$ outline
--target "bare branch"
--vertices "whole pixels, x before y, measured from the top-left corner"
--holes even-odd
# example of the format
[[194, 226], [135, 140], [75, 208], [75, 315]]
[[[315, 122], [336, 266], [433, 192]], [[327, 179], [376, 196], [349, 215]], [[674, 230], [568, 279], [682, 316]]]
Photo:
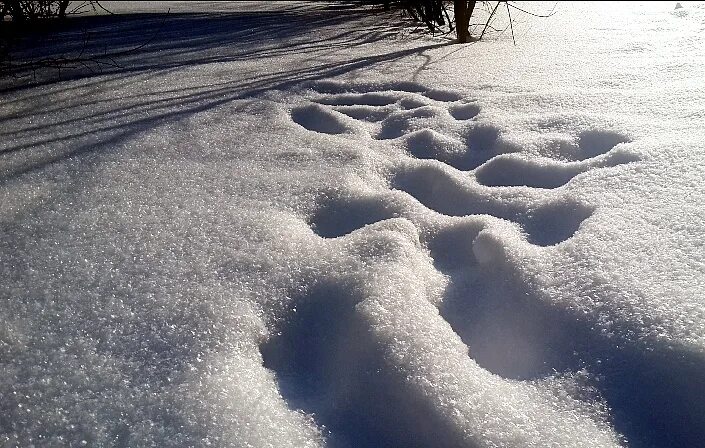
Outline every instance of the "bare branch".
[[558, 2], [555, 2], [554, 5], [551, 10], [547, 15], [543, 15], [531, 12], [523, 9], [507, 1], [507, 6], [515, 9], [524, 13], [535, 17], [546, 18], [553, 16], [556, 12], [555, 10], [557, 6]]
[[479, 38], [480, 40], [483, 37], [488, 27], [498, 8], [501, 3], [499, 0], [497, 3], [490, 14], [487, 20]]
[[509, 6], [509, 2], [505, 2], [506, 7], [508, 16], [509, 18], [509, 23], [511, 31], [512, 39], [514, 45], [516, 46], [516, 43], [514, 35], [513, 26], [513, 22], [511, 16], [510, 8]]

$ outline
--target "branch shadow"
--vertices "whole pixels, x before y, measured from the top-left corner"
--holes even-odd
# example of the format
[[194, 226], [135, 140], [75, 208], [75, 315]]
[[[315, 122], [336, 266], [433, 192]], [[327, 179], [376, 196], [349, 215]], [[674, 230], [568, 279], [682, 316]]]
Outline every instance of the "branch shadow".
[[[41, 154], [19, 163], [0, 165], [0, 184], [29, 172], [108, 146], [115, 146], [137, 130], [144, 130], [237, 100], [254, 98], [270, 90], [287, 89], [302, 83], [344, 75], [362, 69], [367, 69], [421, 53], [428, 49], [444, 45], [414, 42], [381, 54], [366, 55], [356, 50], [389, 37], [398, 31], [398, 24], [385, 24], [385, 17], [370, 17], [370, 12], [361, 8], [329, 9], [314, 5], [289, 5], [279, 11], [253, 11], [232, 13], [131, 14], [76, 18], [67, 29], [60, 30], [47, 37], [42, 47], [21, 49], [15, 57], [16, 62], [60, 54], [84, 54], [86, 58], [101, 58], [104, 54], [126, 52], [115, 58], [119, 66], [106, 66], [96, 73], [81, 67], [64, 70], [59, 79], [47, 68], [34, 83], [6, 83], [0, 90], [5, 108], [0, 117], [7, 124], [0, 132], [0, 163], [7, 157], [23, 158], [15, 154], [51, 147], [48, 155]], [[219, 70], [218, 76], [208, 77], [201, 84], [190, 69]], [[276, 67], [290, 54], [297, 54], [295, 66]], [[134, 84], [150, 85], [156, 88], [134, 90], [127, 87]], [[236, 71], [228, 72], [222, 64], [234, 62]], [[182, 71], [189, 71], [188, 82], [180, 83]], [[87, 34], [91, 36], [86, 46], [80, 37]], [[127, 51], [143, 45], [148, 38], [150, 43], [134, 51]]]

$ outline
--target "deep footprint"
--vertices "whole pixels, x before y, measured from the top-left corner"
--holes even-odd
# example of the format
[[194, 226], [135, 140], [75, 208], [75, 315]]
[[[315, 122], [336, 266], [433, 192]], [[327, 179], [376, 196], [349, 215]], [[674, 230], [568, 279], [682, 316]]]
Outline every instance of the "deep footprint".
[[293, 121], [308, 130], [321, 133], [330, 134], [341, 134], [354, 132], [354, 129], [345, 122], [343, 115], [317, 104], [313, 104], [305, 106], [297, 107], [291, 111], [291, 117]]
[[465, 186], [462, 181], [451, 177], [438, 167], [422, 165], [397, 174], [391, 181], [392, 186], [409, 194], [429, 209], [450, 216], [462, 216], [485, 214], [517, 223], [523, 229], [529, 242], [541, 246], [551, 246], [565, 241], [573, 236], [584, 220], [592, 214], [591, 208], [567, 199], [560, 199], [530, 207], [521, 201], [500, 201]]
[[589, 130], [581, 132], [578, 139], [579, 157], [575, 160], [582, 160], [594, 157], [606, 153], [619, 144], [630, 142], [630, 139], [625, 135], [616, 132], [599, 130]]
[[434, 106], [424, 106], [418, 108], [395, 112], [391, 114], [382, 121], [381, 129], [375, 138], [382, 140], [398, 138], [417, 130], [433, 127], [436, 123], [437, 117], [441, 116], [446, 112], [442, 109]]
[[[480, 221], [464, 220], [444, 227], [427, 242], [435, 266], [450, 279], [439, 309], [441, 315], [468, 346], [470, 355], [480, 366], [504, 378], [519, 380], [538, 380], [556, 375], [586, 372], [588, 400], [604, 399], [609, 407], [616, 430], [625, 435], [631, 446], [649, 447], [674, 446], [698, 446], [705, 434], [705, 410], [699, 396], [705, 385], [705, 361], [702, 354], [677, 348], [651, 350], [630, 339], [603, 332], [586, 316], [578, 311], [555, 305], [537, 294], [535, 285], [527, 284], [517, 273], [522, 269], [500, 257], [488, 263], [480, 261], [475, 255], [478, 237], [485, 227]], [[626, 326], [619, 331], [623, 335], [637, 334], [639, 329]], [[677, 432], [664, 432], [660, 427], [682, 428]]]
[[504, 155], [492, 159], [482, 166], [475, 172], [477, 181], [484, 185], [493, 187], [502, 186], [522, 186], [547, 189], [557, 188], [565, 185], [580, 174], [601, 168], [613, 167], [641, 160], [636, 154], [620, 152], [610, 154], [605, 158], [597, 163], [588, 164], [577, 162], [564, 162], [552, 159], [534, 160], [515, 155]]
[[383, 120], [388, 117], [391, 112], [387, 108], [374, 106], [335, 106], [333, 109], [354, 119], [369, 122], [378, 122]]
[[400, 378], [394, 368], [385, 363], [384, 358], [363, 319], [358, 315], [350, 288], [340, 284], [318, 284], [310, 291], [294, 299], [295, 310], [279, 329], [278, 334], [260, 346], [264, 366], [275, 372], [280, 391], [291, 407], [312, 415], [318, 426], [329, 432], [326, 446], [371, 448], [384, 447], [426, 448], [431, 446], [448, 447], [458, 446], [458, 442], [449, 431], [448, 424], [438, 418], [428, 404], [414, 398], [404, 388], [404, 377]]
[[443, 102], [452, 102], [457, 101], [463, 99], [463, 95], [458, 92], [448, 90], [438, 89], [430, 89], [425, 92], [424, 96], [433, 100]]
[[436, 267], [450, 278], [439, 312], [468, 347], [470, 355], [480, 366], [504, 378], [519, 380], [533, 380], [546, 377], [556, 372], [567, 372], [580, 370], [580, 363], [575, 354], [579, 348], [572, 337], [577, 331], [574, 317], [562, 316], [554, 310], [544, 306], [530, 295], [531, 288], [524, 288], [511, 274], [511, 268], [504, 266], [506, 262], [501, 256], [489, 263], [475, 258], [473, 244], [480, 230], [476, 227], [462, 223], [453, 227], [444, 229], [435, 237], [443, 242], [431, 241], [429, 245]]
[[325, 238], [334, 238], [343, 236], [371, 224], [384, 220], [400, 216], [398, 211], [392, 204], [388, 204], [379, 197], [352, 197], [346, 198], [338, 197], [325, 200], [309, 220], [309, 224], [314, 232], [318, 235]]
[[343, 289], [332, 286], [320, 286], [304, 296], [296, 299], [296, 311], [281, 329], [279, 335], [271, 339], [260, 347], [265, 367], [275, 372], [281, 392], [293, 408], [298, 409], [315, 416], [318, 425], [326, 428], [334, 445], [339, 444], [364, 447], [385, 446], [396, 442], [385, 428], [384, 422], [369, 409], [365, 409], [365, 403], [375, 403], [370, 394], [379, 393], [378, 365], [374, 362], [375, 358], [365, 332], [356, 318], [354, 306]]
[[[627, 135], [617, 132], [606, 130], [593, 129], [580, 132], [576, 138], [572, 138], [567, 135], [565, 139], [561, 140], [556, 140], [557, 143], [551, 152], [551, 156], [566, 162], [588, 160], [609, 152], [618, 145], [624, 143], [628, 143], [632, 141]], [[552, 127], [549, 126], [543, 130], [553, 131]]]
[[468, 171], [476, 168], [497, 155], [495, 145], [487, 139], [488, 135], [481, 135], [487, 133], [487, 128], [475, 128], [476, 133], [470, 132], [468, 139], [473, 141], [473, 136], [479, 136], [481, 140], [485, 140], [484, 144], [489, 146], [478, 146], [482, 149], [473, 149], [474, 143], [470, 142], [465, 143], [455, 138], [449, 137], [430, 129], [424, 129], [409, 133], [401, 138], [408, 152], [416, 158], [423, 159], [437, 160], [462, 171]]
[[475, 172], [477, 181], [484, 185], [493, 187], [502, 186], [523, 186], [548, 189], [555, 188], [565, 185], [574, 177], [586, 171], [587, 168], [563, 164], [557, 161], [547, 160], [542, 163], [513, 156], [500, 157], [488, 161]]

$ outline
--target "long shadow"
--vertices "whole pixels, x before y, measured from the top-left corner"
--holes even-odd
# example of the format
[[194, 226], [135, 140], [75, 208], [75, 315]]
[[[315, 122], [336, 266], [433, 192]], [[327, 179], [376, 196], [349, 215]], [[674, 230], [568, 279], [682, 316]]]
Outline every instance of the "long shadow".
[[[137, 71], [161, 69], [171, 67], [229, 61], [241, 61], [292, 54], [314, 54], [323, 50], [330, 52], [356, 45], [379, 41], [395, 31], [381, 19], [362, 28], [356, 22], [370, 15], [363, 10], [330, 11], [312, 7], [274, 11], [258, 11], [223, 13], [122, 14], [71, 19], [60, 29], [41, 35], [34, 34], [18, 38], [12, 53], [12, 61], [19, 63], [60, 55], [69, 57], [80, 55], [85, 59], [137, 49], [121, 55], [115, 60], [121, 66], [104, 68], [100, 73], [122, 73], [126, 70]], [[0, 92], [33, 87], [37, 82], [2, 89]], [[336, 30], [328, 35], [314, 32], [324, 28]], [[46, 79], [45, 84], [57, 82], [60, 78]], [[79, 78], [91, 74], [84, 71], [74, 77]]]
[[[131, 106], [116, 107], [105, 114], [120, 117], [120, 122], [116, 124], [100, 122], [101, 127], [71, 132], [80, 119], [69, 119], [62, 122], [63, 135], [36, 140], [25, 143], [0, 147], [0, 155], [34, 147], [66, 141], [83, 136], [92, 135], [134, 127], [145, 129], [164, 123], [181, 119], [193, 114], [204, 111], [235, 100], [251, 98], [272, 89], [286, 89], [307, 81], [319, 80], [400, 58], [417, 53], [419, 49], [398, 51], [378, 56], [356, 58], [346, 64], [328, 63], [310, 68], [295, 70], [286, 75], [279, 74], [247, 80], [239, 85], [232, 85], [228, 83], [224, 86], [211, 89], [207, 88], [192, 94], [159, 100], [144, 104], [148, 110], [156, 112], [145, 118], [142, 109], [136, 113]], [[87, 151], [70, 150], [62, 157], [53, 158], [55, 162]], [[12, 172], [0, 175], [0, 181], [14, 177], [21, 172]], [[24, 130], [14, 130], [13, 135], [20, 135]], [[30, 168], [23, 168], [22, 172], [26, 171]], [[128, 130], [125, 134], [132, 134]]]
[[[64, 83], [51, 79], [30, 85], [8, 87], [0, 92], [9, 97], [3, 102], [10, 107], [0, 117], [9, 124], [0, 135], [13, 137], [0, 143], [0, 158], [21, 151], [50, 147], [87, 137], [99, 142], [109, 138], [116, 144], [120, 141], [119, 135], [132, 135], [131, 129], [146, 129], [183, 118], [235, 100], [252, 98], [272, 89], [286, 89], [303, 82], [323, 79], [397, 60], [437, 46], [431, 45], [397, 50], [371, 56], [354, 56], [342, 62], [329, 60], [330, 53], [349, 49], [382, 39], [389, 31], [388, 25], [365, 28], [356, 25], [367, 13], [358, 9], [310, 12], [310, 8], [292, 8], [276, 12], [189, 14], [138, 14], [78, 19], [71, 30], [59, 34], [50, 47], [52, 52], [67, 50], [76, 44], [77, 28], [87, 29], [96, 40], [86, 54], [99, 54], [101, 48], [126, 49], [142, 44], [146, 36], [152, 39], [148, 45], [133, 54], [127, 54], [118, 61], [122, 67], [112, 68], [99, 76], [83, 71]], [[184, 88], [169, 86], [153, 93], [115, 95], [107, 105], [103, 94], [114, 89], [125, 91], [124, 85], [131, 82], [151, 82], [165, 78], [181, 68], [206, 64], [260, 59], [267, 61], [292, 52], [307, 55], [303, 63], [284, 71], [250, 75], [234, 74], [233, 78], [216, 83], [192, 84]], [[32, 166], [23, 165], [18, 169], [8, 169], [0, 175], [0, 180], [6, 180], [53, 163], [90, 151], [90, 144], [63, 150]], [[318, 28], [335, 29], [326, 39], [310, 39]], [[54, 119], [38, 124], [28, 121], [40, 112]], [[46, 101], [53, 97], [60, 97], [62, 101]], [[43, 85], [44, 89], [30, 90]]]

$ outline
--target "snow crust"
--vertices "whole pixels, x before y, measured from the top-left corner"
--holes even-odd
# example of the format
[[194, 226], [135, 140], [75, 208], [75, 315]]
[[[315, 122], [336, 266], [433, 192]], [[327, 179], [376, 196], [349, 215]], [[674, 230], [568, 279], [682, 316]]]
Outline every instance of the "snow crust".
[[[703, 4], [686, 2], [675, 12], [671, 2], [560, 5], [552, 18], [518, 17], [516, 48], [507, 34], [463, 47], [413, 35], [376, 15], [337, 4], [282, 2], [173, 3], [166, 17], [164, 3], [105, 2], [108, 9], [135, 14], [91, 22], [102, 42], [129, 49], [151, 30], [160, 31], [143, 51], [122, 56], [120, 67], [96, 75], [77, 70], [58, 83], [43, 71], [29, 88], [4, 80], [0, 115], [0, 443], [4, 446], [491, 447], [643, 447], [698, 446], [705, 437], [705, 214], [701, 206], [705, 173]], [[60, 37], [52, 45], [72, 45]]]

